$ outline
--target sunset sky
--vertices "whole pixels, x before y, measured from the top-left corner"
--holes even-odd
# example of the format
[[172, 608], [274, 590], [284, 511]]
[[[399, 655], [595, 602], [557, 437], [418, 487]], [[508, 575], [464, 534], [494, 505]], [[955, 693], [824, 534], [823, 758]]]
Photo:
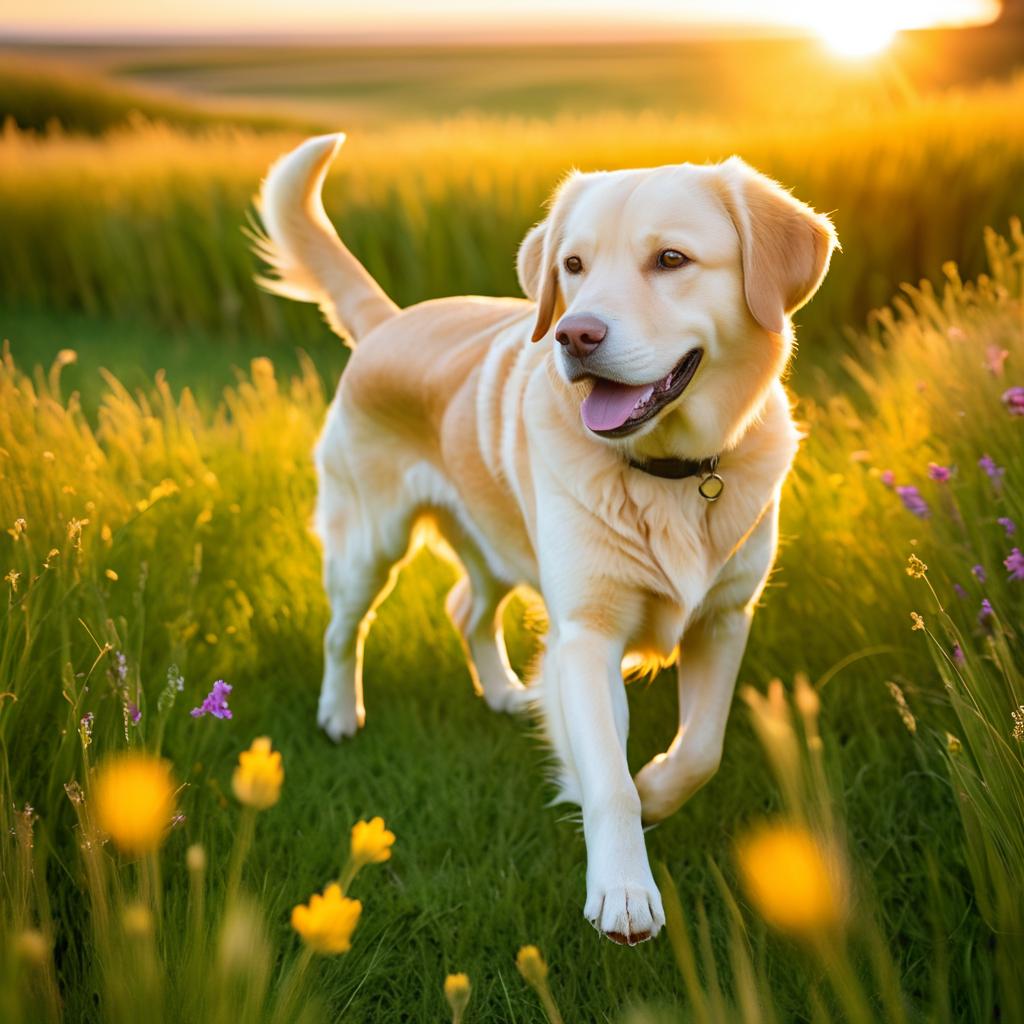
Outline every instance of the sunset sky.
[[379, 0], [375, 4], [359, 0], [177, 0], [173, 3], [131, 0], [40, 0], [16, 6], [5, 0], [6, 11], [0, 21], [0, 33], [82, 35], [149, 33], [187, 34], [208, 32], [256, 35], [263, 33], [329, 33], [336, 36], [399, 33], [494, 32], [542, 32], [545, 26], [562, 28], [628, 25], [632, 30], [670, 25], [704, 31], [713, 27], [763, 26], [777, 29], [840, 30], [848, 26], [861, 30], [874, 24], [890, 29], [991, 21], [999, 11], [998, 0], [710, 0], [514, 0], [433, 0]]

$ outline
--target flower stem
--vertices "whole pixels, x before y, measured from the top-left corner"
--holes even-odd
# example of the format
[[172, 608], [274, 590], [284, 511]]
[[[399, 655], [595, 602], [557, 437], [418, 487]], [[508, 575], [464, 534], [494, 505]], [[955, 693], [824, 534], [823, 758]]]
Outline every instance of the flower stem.
[[236, 902], [240, 885], [243, 865], [251, 847], [254, 835], [255, 819], [256, 813], [251, 807], [243, 807], [238, 831], [234, 841], [231, 865], [229, 871], [227, 891], [227, 905], [230, 906]]

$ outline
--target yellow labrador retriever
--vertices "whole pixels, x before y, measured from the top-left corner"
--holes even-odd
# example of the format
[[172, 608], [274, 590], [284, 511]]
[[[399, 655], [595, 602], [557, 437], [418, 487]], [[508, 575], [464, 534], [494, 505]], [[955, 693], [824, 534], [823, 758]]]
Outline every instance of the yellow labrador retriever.
[[[780, 378], [793, 344], [789, 315], [816, 292], [837, 242], [830, 222], [735, 157], [721, 164], [572, 174], [556, 192], [548, 217], [529, 232], [518, 253], [518, 276], [528, 300], [458, 297], [398, 309], [341, 242], [322, 209], [321, 182], [344, 136], [313, 138], [272, 166], [259, 201], [267, 236], [258, 247], [275, 274], [264, 286], [291, 298], [319, 303], [331, 324], [355, 345], [315, 453], [320, 485], [316, 516], [331, 612], [318, 722], [335, 741], [364, 724], [362, 651], [371, 611], [383, 598], [421, 517], [432, 518], [466, 570], [446, 604], [464, 640], [474, 683], [493, 709], [517, 709], [527, 697], [538, 705], [560, 763], [561, 797], [581, 804], [588, 859], [585, 916], [614, 941], [632, 944], [657, 934], [665, 918], [648, 862], [642, 826], [675, 812], [715, 771], [752, 615], [776, 554], [779, 492], [799, 439]], [[629, 656], [678, 667], [679, 727], [673, 743], [632, 778], [626, 760], [628, 713], [621, 666]], [[541, 591], [551, 623], [540, 678], [527, 691], [511, 670], [502, 640], [500, 610], [511, 588], [524, 582]]]

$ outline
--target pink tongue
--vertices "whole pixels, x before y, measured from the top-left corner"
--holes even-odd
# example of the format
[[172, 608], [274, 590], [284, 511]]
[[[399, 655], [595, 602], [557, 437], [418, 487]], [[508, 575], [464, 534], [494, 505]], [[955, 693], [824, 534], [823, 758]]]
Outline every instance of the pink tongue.
[[618, 428], [625, 423], [638, 403], [648, 398], [653, 392], [652, 385], [642, 385], [632, 386], [598, 378], [595, 382], [593, 389], [582, 404], [581, 410], [583, 421], [588, 428], [595, 431], [605, 431]]

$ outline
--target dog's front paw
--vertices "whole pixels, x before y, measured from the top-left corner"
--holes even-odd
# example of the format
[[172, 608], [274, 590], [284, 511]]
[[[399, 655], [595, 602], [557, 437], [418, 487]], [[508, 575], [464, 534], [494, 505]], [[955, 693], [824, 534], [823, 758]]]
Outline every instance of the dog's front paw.
[[665, 920], [661, 896], [654, 882], [651, 878], [645, 885], [630, 884], [608, 889], [598, 886], [588, 886], [588, 897], [584, 912], [591, 924], [613, 941], [619, 944], [632, 946], [656, 936], [664, 924]]
[[346, 704], [336, 699], [325, 699], [321, 697], [318, 709], [318, 724], [336, 744], [344, 738], [353, 736], [365, 724], [365, 709], [361, 704], [355, 703]]

